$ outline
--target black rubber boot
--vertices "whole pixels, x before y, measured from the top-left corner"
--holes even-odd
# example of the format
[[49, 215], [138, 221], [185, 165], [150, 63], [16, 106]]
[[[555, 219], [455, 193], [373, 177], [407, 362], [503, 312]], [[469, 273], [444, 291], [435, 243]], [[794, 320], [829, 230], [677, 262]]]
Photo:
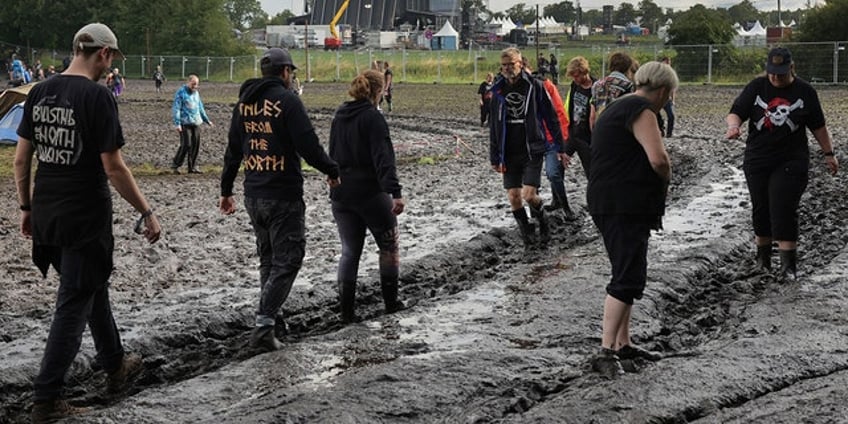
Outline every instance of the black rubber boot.
[[794, 280], [797, 278], [797, 250], [779, 250], [779, 253], [781, 265], [780, 272], [780, 276], [785, 279]]
[[339, 300], [341, 320], [346, 324], [358, 322], [359, 320], [355, 313], [355, 300], [356, 282], [339, 282]]
[[518, 223], [520, 232], [526, 249], [529, 249], [535, 244], [535, 226], [529, 222], [525, 209], [523, 207], [513, 211], [513, 215]]
[[757, 246], [756, 264], [756, 268], [767, 272], [771, 270], [772, 245], [770, 243], [762, 246]]
[[283, 344], [276, 338], [273, 325], [267, 325], [269, 326], [255, 327], [252, 331], [250, 343], [251, 347], [264, 351], [274, 351], [282, 348]]
[[540, 203], [538, 209], [532, 206], [530, 207], [531, 215], [537, 220], [539, 227], [540, 238], [540, 242], [544, 247], [549, 242], [551, 238], [550, 233], [550, 229], [541, 204]]
[[390, 278], [381, 276], [381, 283], [382, 295], [384, 300], [386, 313], [389, 314], [405, 309], [405, 305], [402, 301], [398, 300], [398, 281], [397, 277]]

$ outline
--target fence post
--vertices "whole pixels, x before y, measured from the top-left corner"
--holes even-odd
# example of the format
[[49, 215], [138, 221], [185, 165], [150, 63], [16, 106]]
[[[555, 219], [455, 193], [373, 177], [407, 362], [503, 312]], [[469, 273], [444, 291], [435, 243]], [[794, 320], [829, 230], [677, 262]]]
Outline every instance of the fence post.
[[406, 82], [406, 62], [407, 52], [404, 45], [402, 49], [402, 81]]
[[206, 81], [209, 81], [210, 69], [211, 58], [207, 57], [206, 58]]
[[474, 82], [478, 81], [478, 61], [479, 53], [475, 52], [474, 59], [473, 57], [474, 65], [474, 76], [472, 82]]
[[258, 72], [257, 68], [258, 60], [255, 54], [253, 57], [253, 77], [256, 78], [258, 77]]
[[182, 57], [181, 72], [181, 77], [184, 81], [186, 77], [185, 72], [185, 64], [187, 60], [188, 59], [184, 56]]
[[839, 47], [839, 42], [834, 42], [833, 59], [833, 83], [836, 84], [838, 83], [838, 68], [839, 50], [845, 47]]
[[336, 82], [340, 81], [341, 80], [340, 75], [340, 49], [335, 49], [336, 55]]
[[233, 74], [234, 70], [234, 66], [235, 58], [231, 57], [230, 60], [229, 80], [229, 82], [233, 82], [234, 81]]
[[712, 61], [713, 45], [711, 44], [707, 46], [709, 50], [708, 53], [708, 67], [707, 84], [711, 84], [712, 82], [711, 78], [712, 76]]
[[145, 71], [144, 68], [145, 57], [143, 56], [141, 56], [141, 60], [140, 61], [141, 65], [140, 72], [141, 70], [141, 75], [142, 79], [145, 75]]
[[440, 84], [442, 80], [441, 73], [441, 51], [440, 49], [437, 55], [437, 67], [438, 77], [438, 81]]

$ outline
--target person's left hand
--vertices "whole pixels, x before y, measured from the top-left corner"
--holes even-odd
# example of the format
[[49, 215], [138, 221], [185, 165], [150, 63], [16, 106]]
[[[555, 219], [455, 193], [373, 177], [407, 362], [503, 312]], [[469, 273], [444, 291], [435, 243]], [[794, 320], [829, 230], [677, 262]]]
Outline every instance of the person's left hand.
[[565, 153], [559, 153], [558, 155], [559, 159], [562, 164], [563, 167], [566, 168], [570, 165], [571, 157]]
[[403, 198], [394, 198], [393, 200], [392, 213], [396, 215], [399, 215], [404, 211], [405, 207], [405, 202]]
[[839, 167], [839, 165], [838, 161], [835, 156], [825, 156], [825, 163], [829, 170], [831, 174], [832, 175], [836, 175], [838, 171]]
[[340, 177], [335, 178], [327, 177], [327, 182], [330, 188], [334, 188], [339, 186], [341, 183]]

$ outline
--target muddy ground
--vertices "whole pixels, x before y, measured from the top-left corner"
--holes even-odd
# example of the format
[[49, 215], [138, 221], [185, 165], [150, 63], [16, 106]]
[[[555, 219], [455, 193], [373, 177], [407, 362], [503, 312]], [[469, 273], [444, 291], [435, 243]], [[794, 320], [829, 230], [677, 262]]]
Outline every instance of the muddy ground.
[[[488, 423], [682, 423], [693, 422], [848, 423], [848, 336], [845, 219], [848, 215], [846, 174], [828, 176], [814, 145], [810, 184], [801, 204], [800, 279], [780, 284], [773, 276], [753, 273], [749, 202], [740, 168], [743, 143], [723, 141], [723, 118], [740, 87], [682, 87], [679, 94], [676, 137], [667, 141], [675, 173], [663, 232], [650, 239], [648, 292], [633, 310], [634, 341], [667, 355], [656, 364], [644, 364], [615, 382], [590, 371], [587, 361], [599, 346], [602, 303], [610, 269], [601, 240], [585, 210], [585, 179], [578, 163], [566, 173], [569, 198], [581, 219], [571, 224], [554, 215], [555, 240], [546, 250], [526, 254], [514, 228], [499, 177], [488, 166], [487, 135], [478, 125], [474, 86], [397, 86], [395, 111], [388, 115], [408, 207], [400, 219], [402, 255], [401, 296], [414, 307], [393, 315], [383, 315], [376, 266], [376, 246], [370, 241], [359, 273], [358, 310], [364, 322], [343, 327], [335, 309], [335, 272], [339, 244], [321, 175], [309, 173], [306, 184], [308, 238], [305, 262], [283, 311], [289, 330], [282, 351], [256, 355], [246, 347], [259, 289], [252, 231], [243, 208], [228, 218], [217, 213], [218, 179], [230, 109], [238, 86], [202, 84], [200, 89], [215, 127], [203, 129], [202, 175], [172, 175], [166, 172], [178, 138], [168, 123], [171, 94], [178, 84], [169, 82], [168, 94], [156, 95], [150, 81], [131, 81], [119, 107], [128, 145], [122, 150], [163, 223], [163, 239], [151, 247], [130, 231], [135, 215], [124, 201], [115, 199], [116, 268], [112, 280], [113, 308], [127, 349], [144, 355], [145, 371], [128, 394], [105, 398], [103, 376], [95, 365], [93, 343], [87, 334], [70, 375], [66, 394], [74, 404], [92, 406], [93, 412], [71, 422], [109, 423], [236, 422], [279, 423]], [[0, 277], [0, 423], [25, 422], [31, 403], [31, 381], [38, 368], [55, 299], [56, 273], [43, 280], [29, 260], [29, 243], [20, 237], [13, 179], [0, 180], [0, 240], [5, 249]], [[333, 106], [345, 99], [346, 85], [307, 85], [304, 97], [322, 141], [326, 142]], [[820, 88], [840, 160], [848, 130], [843, 88]]]

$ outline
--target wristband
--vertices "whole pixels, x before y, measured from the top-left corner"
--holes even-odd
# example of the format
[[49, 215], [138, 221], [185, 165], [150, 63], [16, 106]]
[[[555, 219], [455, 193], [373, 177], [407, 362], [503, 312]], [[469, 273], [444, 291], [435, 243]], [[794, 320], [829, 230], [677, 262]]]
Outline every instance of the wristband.
[[148, 209], [141, 214], [140, 218], [136, 222], [133, 231], [138, 234], [142, 234], [144, 231], [144, 222], [146, 218], [152, 216], [153, 212], [153, 209]]
[[152, 215], [153, 213], [153, 209], [151, 208], [143, 212], [142, 211], [141, 218], [143, 219], [148, 217]]
[[20, 205], [20, 210], [23, 211], [30, 211], [32, 210], [31, 205]]
[[823, 152], [823, 156], [828, 157], [828, 156], [832, 157], [835, 156], [834, 151], [830, 150], [832, 151]]

